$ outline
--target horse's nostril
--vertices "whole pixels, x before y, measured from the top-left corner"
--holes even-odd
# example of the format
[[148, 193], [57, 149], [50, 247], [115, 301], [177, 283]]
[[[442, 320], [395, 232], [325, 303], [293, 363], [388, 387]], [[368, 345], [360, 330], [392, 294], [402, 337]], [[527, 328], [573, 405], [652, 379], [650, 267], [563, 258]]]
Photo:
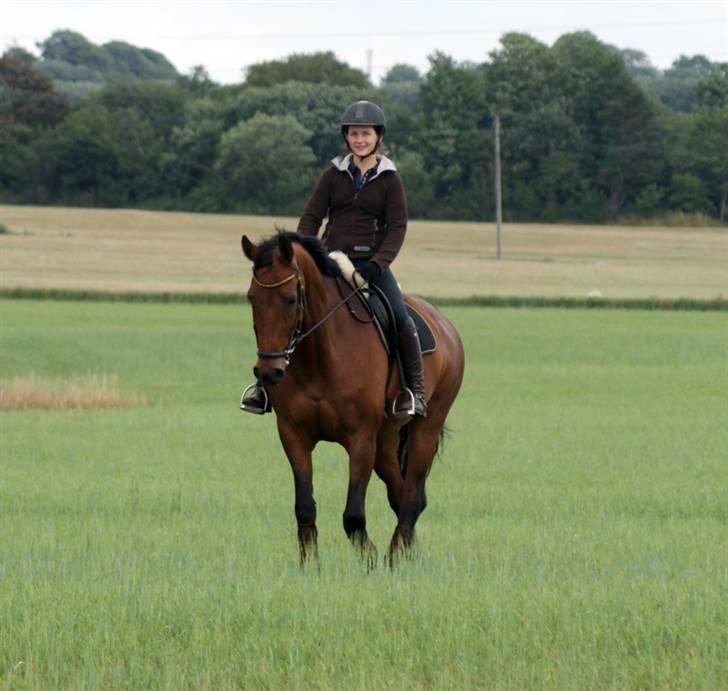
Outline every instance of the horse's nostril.
[[280, 383], [284, 376], [285, 371], [281, 368], [275, 368], [271, 370], [261, 370], [259, 367], [254, 368], [254, 373], [258, 382], [266, 386], [272, 386]]

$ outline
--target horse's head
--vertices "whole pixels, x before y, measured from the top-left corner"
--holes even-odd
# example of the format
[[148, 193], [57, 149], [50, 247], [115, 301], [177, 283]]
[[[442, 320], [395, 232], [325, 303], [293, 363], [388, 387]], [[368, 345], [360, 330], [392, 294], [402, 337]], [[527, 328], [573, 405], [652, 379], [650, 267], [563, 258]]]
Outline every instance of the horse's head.
[[289, 238], [280, 233], [275, 244], [267, 243], [264, 249], [254, 244], [244, 235], [242, 239], [243, 252], [253, 263], [253, 275], [247, 295], [252, 308], [254, 328], [257, 342], [257, 360], [253, 371], [257, 381], [267, 386], [278, 384], [283, 377], [302, 325], [304, 306], [303, 277], [297, 263], [293, 246]]

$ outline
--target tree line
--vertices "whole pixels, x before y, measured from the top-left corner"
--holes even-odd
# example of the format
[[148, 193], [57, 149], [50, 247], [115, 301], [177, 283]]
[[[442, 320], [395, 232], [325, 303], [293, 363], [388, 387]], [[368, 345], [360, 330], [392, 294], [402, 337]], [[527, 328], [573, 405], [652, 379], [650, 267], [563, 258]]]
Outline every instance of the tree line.
[[96, 46], [77, 33], [57, 32], [40, 45], [40, 57], [13, 47], [0, 56], [0, 200], [5, 202], [258, 213], [299, 214], [316, 179], [343, 146], [338, 124], [343, 109], [353, 100], [368, 99], [381, 103], [387, 114], [386, 152], [395, 160], [406, 185], [411, 217], [485, 220], [494, 217], [493, 115], [501, 117], [504, 219], [514, 221], [603, 221], [634, 217], [654, 218], [675, 212], [697, 214], [724, 223], [728, 190], [728, 63], [713, 63], [702, 56], [682, 57], [664, 72], [653, 68], [643, 53], [608, 46], [586, 31], [562, 35], [551, 47], [525, 34], [507, 33], [483, 63], [459, 63], [443, 52], [432, 55], [425, 75], [410, 65], [395, 65], [375, 87], [363, 72], [338, 61], [332, 53], [316, 53], [252, 65], [239, 85], [216, 85], [201, 66], [183, 76], [160, 54], [118, 42]]

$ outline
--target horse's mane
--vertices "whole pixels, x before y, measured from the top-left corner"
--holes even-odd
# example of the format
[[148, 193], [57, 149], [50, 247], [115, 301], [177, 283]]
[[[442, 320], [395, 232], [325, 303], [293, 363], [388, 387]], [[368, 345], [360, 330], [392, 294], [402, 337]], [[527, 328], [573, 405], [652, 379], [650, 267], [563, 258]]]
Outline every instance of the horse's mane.
[[272, 252], [278, 248], [280, 235], [285, 236], [293, 243], [300, 245], [311, 257], [322, 274], [331, 278], [341, 277], [342, 273], [338, 263], [329, 257], [328, 251], [323, 243], [318, 237], [305, 235], [277, 228], [277, 234], [265, 239], [258, 245], [258, 254], [254, 269], [272, 265]]

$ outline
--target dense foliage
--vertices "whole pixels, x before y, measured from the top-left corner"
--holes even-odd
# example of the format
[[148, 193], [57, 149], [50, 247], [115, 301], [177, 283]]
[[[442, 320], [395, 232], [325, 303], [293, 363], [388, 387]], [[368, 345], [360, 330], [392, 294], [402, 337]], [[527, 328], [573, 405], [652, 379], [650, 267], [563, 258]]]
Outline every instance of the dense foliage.
[[681, 57], [665, 72], [653, 68], [643, 53], [606, 46], [589, 33], [565, 34], [551, 47], [525, 34], [508, 33], [482, 64], [462, 64], [439, 52], [433, 55], [426, 75], [407, 65], [395, 65], [376, 88], [362, 72], [338, 61], [332, 53], [301, 55], [251, 66], [243, 83], [220, 87], [200, 67], [182, 78], [161, 54], [116, 42], [97, 47], [78, 34], [62, 30], [41, 44], [40, 59], [15, 47], [0, 57], [0, 200], [33, 203], [170, 208], [210, 211], [299, 213], [315, 179], [342, 146], [337, 123], [346, 104], [363, 97], [379, 101], [389, 117], [386, 145], [405, 179], [411, 216], [483, 220], [494, 216], [493, 115], [501, 117], [504, 217], [508, 220], [610, 220], [685, 211], [724, 221], [728, 191], [728, 64], [715, 64], [701, 56]]

